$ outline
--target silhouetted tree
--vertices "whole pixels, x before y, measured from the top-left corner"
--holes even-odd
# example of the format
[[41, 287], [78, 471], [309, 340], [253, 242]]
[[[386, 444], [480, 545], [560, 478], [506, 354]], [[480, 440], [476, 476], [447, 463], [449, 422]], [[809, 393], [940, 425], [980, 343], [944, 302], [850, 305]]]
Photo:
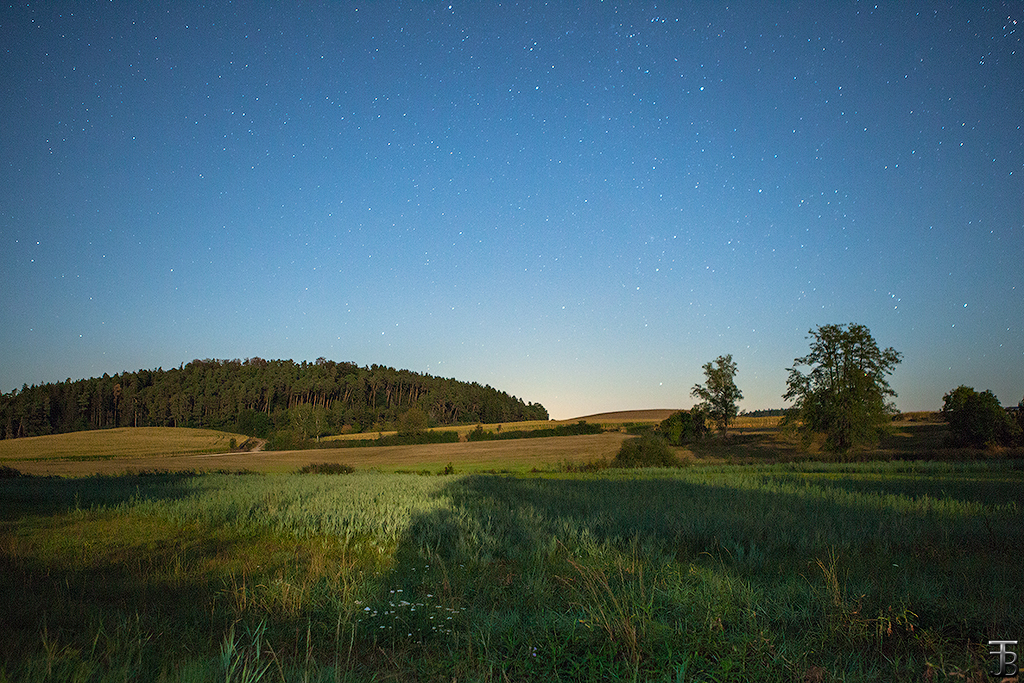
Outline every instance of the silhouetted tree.
[[[867, 327], [852, 323], [848, 325], [825, 325], [809, 332], [812, 340], [809, 354], [795, 359], [787, 381], [787, 391], [782, 398], [796, 402], [783, 421], [802, 433], [806, 444], [816, 433], [825, 435], [825, 449], [835, 452], [845, 452], [855, 446], [873, 444], [891, 426], [891, 418], [897, 411], [889, 399], [897, 396], [885, 379], [902, 359], [902, 355], [890, 347], [881, 351]], [[809, 373], [803, 374], [798, 368], [805, 365], [810, 367]]]
[[696, 384], [693, 388], [690, 395], [701, 399], [700, 409], [717, 427], [724, 437], [727, 433], [728, 424], [739, 414], [737, 402], [744, 397], [733, 380], [738, 369], [731, 355], [719, 356], [715, 361], [704, 364], [703, 368], [706, 379], [705, 385]]

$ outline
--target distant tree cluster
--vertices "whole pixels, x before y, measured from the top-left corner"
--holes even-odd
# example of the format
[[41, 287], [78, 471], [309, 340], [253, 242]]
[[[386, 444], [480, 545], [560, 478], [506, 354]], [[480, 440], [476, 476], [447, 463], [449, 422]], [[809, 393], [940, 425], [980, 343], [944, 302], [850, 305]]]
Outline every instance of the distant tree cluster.
[[498, 431], [484, 430], [481, 424], [467, 435], [468, 441], [485, 441], [562, 436], [573, 436], [599, 434], [603, 432], [603, 428], [598, 424], [587, 423], [583, 419], [574, 424], [557, 425], [553, 427], [528, 430], [501, 430], [499, 425]]
[[528, 403], [491, 387], [376, 365], [366, 367], [320, 359], [313, 363], [253, 358], [244, 360], [197, 360], [169, 370], [142, 370], [90, 379], [29, 386], [0, 396], [0, 437], [5, 439], [126, 426], [200, 427], [227, 430], [264, 438], [275, 432], [303, 441], [343, 431], [365, 432], [393, 428], [418, 430], [430, 425], [445, 425], [481, 422], [492, 423], [549, 419], [542, 404]]
[[[794, 359], [783, 398], [794, 402], [793, 408], [783, 410], [764, 410], [742, 413], [747, 416], [784, 416], [783, 424], [801, 434], [806, 444], [816, 437], [823, 437], [825, 450], [844, 453], [853, 448], [874, 444], [890, 427], [892, 418], [897, 412], [891, 400], [895, 395], [886, 379], [903, 357], [892, 348], [880, 349], [868, 329], [862, 325], [822, 325], [809, 332], [812, 340], [809, 355]], [[734, 380], [738, 367], [729, 354], [703, 365], [706, 382], [693, 387], [691, 394], [702, 401], [689, 413], [677, 413], [661, 424], [659, 431], [674, 445], [702, 436], [705, 418], [715, 425], [723, 436], [727, 435], [728, 426], [738, 414], [738, 402], [743, 397]]]
[[759, 409], [750, 411], [744, 410], [739, 413], [739, 416], [744, 417], [784, 417], [787, 413], [789, 409], [782, 408], [777, 409]]

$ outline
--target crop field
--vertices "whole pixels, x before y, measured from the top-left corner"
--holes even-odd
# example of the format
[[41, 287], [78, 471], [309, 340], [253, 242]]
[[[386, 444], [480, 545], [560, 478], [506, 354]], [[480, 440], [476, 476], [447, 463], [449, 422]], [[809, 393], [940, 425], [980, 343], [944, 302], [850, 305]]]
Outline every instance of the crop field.
[[[190, 455], [166, 454], [89, 458], [34, 457], [18, 460], [17, 451], [1, 463], [27, 474], [69, 476], [110, 475], [132, 472], [160, 470], [177, 471], [198, 471], [247, 470], [276, 473], [292, 472], [312, 462], [346, 463], [357, 468], [394, 472], [436, 472], [451, 463], [458, 472], [525, 472], [535, 469], [553, 469], [559, 462], [597, 458], [613, 458], [626, 437], [625, 433], [612, 432], [602, 434], [567, 437], [548, 437], [518, 440], [415, 445], [409, 446], [348, 448], [283, 451], [199, 453]], [[20, 439], [9, 442], [15, 445], [27, 439]]]
[[1019, 638], [1024, 628], [1021, 492], [1024, 474], [1015, 460], [960, 463], [882, 462], [839, 464], [705, 465], [669, 470], [606, 471], [589, 475], [547, 474], [424, 476], [366, 471], [343, 475], [169, 473], [76, 478], [19, 477], [0, 480], [0, 623], [5, 624], [0, 680], [53, 681], [621, 680], [696, 681], [982, 681], [994, 667], [986, 641]]
[[206, 429], [193, 429], [162, 427], [140, 427], [85, 431], [54, 435], [5, 440], [0, 440], [0, 463], [16, 460], [91, 460], [117, 458], [159, 457], [215, 453], [228, 451], [233, 437], [239, 445], [247, 440], [247, 436]]
[[[436, 472], [450, 465], [459, 473], [518, 473], [557, 469], [561, 463], [612, 459], [627, 436], [628, 426], [650, 424], [660, 411], [606, 414], [601, 424], [607, 430], [604, 434], [508, 440], [359, 448], [326, 448], [292, 451], [228, 452], [231, 437], [241, 444], [248, 437], [208, 430], [161, 428], [126, 428], [0, 441], [0, 463], [28, 474], [70, 476], [107, 475], [154, 470], [215, 472], [245, 470], [276, 473], [292, 472], [312, 462], [344, 463], [360, 469], [372, 469], [384, 472]], [[712, 438], [676, 450], [683, 462], [701, 464], [761, 464], [777, 462], [800, 462], [824, 457], [812, 446], [809, 452], [793, 437], [780, 430], [778, 417], [739, 417], [730, 429], [728, 439]], [[856, 459], [867, 461], [908, 460], [974, 460], [994, 457], [1023, 458], [1024, 449], [1005, 449], [1000, 452], [945, 448], [946, 425], [921, 418], [894, 423], [895, 431], [874, 449], [853, 454]], [[559, 422], [506, 423], [507, 430], [539, 429]], [[492, 432], [497, 425], [485, 425]]]

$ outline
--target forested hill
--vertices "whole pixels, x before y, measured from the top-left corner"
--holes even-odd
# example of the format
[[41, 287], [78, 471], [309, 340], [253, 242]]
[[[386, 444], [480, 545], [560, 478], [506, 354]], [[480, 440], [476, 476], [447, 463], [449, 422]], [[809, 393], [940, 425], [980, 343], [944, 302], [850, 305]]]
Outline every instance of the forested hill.
[[376, 365], [365, 367], [319, 359], [313, 363], [253, 358], [245, 360], [196, 360], [178, 368], [146, 370], [96, 378], [32, 386], [0, 396], [0, 438], [13, 438], [125, 426], [169, 426], [223, 429], [260, 437], [286, 430], [306, 438], [346, 431], [375, 431], [391, 427], [413, 408], [423, 412], [432, 425], [483, 422], [488, 423], [548, 419], [544, 406], [523, 401], [491, 387]]

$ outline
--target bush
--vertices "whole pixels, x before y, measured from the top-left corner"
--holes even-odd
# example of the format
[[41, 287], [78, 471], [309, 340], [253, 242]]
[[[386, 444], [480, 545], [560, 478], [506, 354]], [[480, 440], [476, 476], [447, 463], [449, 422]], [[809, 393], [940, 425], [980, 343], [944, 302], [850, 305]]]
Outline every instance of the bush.
[[19, 478], [25, 476], [20, 471], [7, 465], [2, 465], [4, 466], [0, 466], [0, 479]]
[[269, 416], [261, 411], [249, 410], [242, 410], [238, 415], [236, 431], [250, 437], [263, 438], [267, 438], [273, 428], [273, 424]]
[[494, 432], [484, 430], [482, 425], [478, 424], [475, 429], [468, 433], [467, 440], [472, 442], [476, 441], [495, 440], [497, 437]]
[[566, 473], [589, 473], [601, 471], [612, 467], [612, 463], [606, 458], [602, 458], [585, 461], [578, 461], [568, 460], [558, 461], [554, 471]]
[[298, 470], [298, 474], [350, 474], [355, 472], [355, 468], [346, 464], [338, 463], [318, 462], [320, 463], [311, 463], [304, 466]]
[[382, 435], [372, 439], [349, 439], [324, 441], [319, 444], [318, 448], [346, 448], [411, 445], [450, 443], [459, 442], [459, 433], [451, 430], [439, 430], [437, 431], [426, 431], [413, 434], [403, 434], [399, 433], [387, 435]]
[[612, 462], [612, 466], [623, 468], [656, 467], [677, 467], [681, 464], [674, 452], [665, 438], [657, 434], [651, 433], [624, 441], [618, 453]]
[[404, 413], [399, 419], [398, 432], [399, 436], [412, 436], [421, 434], [427, 431], [429, 424], [429, 419], [426, 413], [421, 409], [414, 406]]
[[972, 388], [961, 385], [944, 396], [944, 403], [941, 413], [951, 430], [950, 439], [953, 445], [962, 447], [1011, 446], [1021, 440], [1021, 429], [1010, 414], [1002, 407], [998, 399], [991, 391], [977, 392]]
[[628, 424], [624, 425], [626, 433], [633, 435], [641, 435], [653, 431], [655, 427], [653, 424], [647, 423], [640, 424]]
[[708, 432], [705, 415], [701, 410], [696, 408], [690, 411], [678, 411], [660, 423], [659, 430], [672, 445], [679, 446], [689, 442], [703, 438]]
[[478, 425], [467, 436], [468, 441], [481, 441], [547, 437], [558, 436], [571, 436], [599, 434], [604, 431], [600, 424], [592, 424], [580, 419], [576, 424], [558, 425], [554, 427], [529, 430], [514, 430], [502, 432], [499, 425], [497, 433], [489, 430], [484, 430], [482, 425]]
[[267, 439], [264, 449], [269, 451], [300, 450], [309, 449], [316, 446], [315, 442], [309, 440], [294, 432], [287, 430], [279, 430], [271, 433]]

